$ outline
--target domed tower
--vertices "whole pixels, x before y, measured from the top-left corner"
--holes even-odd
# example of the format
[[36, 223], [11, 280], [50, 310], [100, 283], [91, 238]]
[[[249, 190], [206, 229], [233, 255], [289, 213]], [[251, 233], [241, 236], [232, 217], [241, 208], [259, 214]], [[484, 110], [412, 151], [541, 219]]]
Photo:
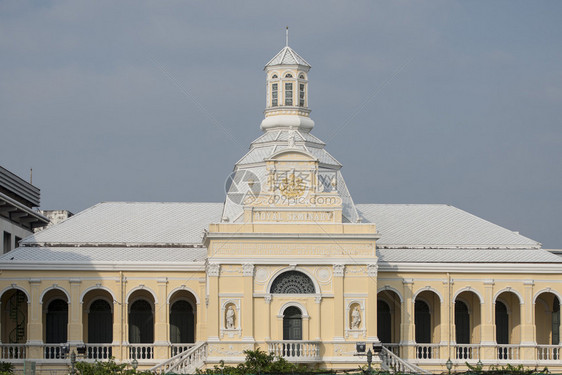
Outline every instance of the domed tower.
[[266, 130], [278, 128], [289, 128], [298, 129], [305, 132], [309, 132], [313, 128], [314, 122], [309, 118], [310, 110], [308, 107], [308, 73], [311, 66], [287, 44], [280, 52], [267, 63], [264, 69], [267, 76], [267, 88], [265, 118], [261, 124], [261, 129]]
[[249, 152], [237, 162], [227, 185], [227, 196], [222, 217], [222, 222], [234, 223], [271, 221], [280, 222], [292, 222], [307, 221], [311, 218], [321, 218], [326, 221], [354, 223], [359, 220], [358, 214], [340, 171], [342, 165], [325, 150], [325, 143], [310, 133], [314, 126], [308, 106], [308, 74], [311, 66], [286, 43], [285, 47], [272, 58], [265, 66], [266, 78], [266, 108], [264, 112], [265, 118], [261, 123], [262, 135], [252, 142]]

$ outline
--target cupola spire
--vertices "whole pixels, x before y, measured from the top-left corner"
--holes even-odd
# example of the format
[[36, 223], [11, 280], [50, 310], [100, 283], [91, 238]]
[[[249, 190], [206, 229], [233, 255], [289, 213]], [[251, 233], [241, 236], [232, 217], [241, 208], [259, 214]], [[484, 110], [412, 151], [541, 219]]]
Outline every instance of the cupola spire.
[[265, 66], [267, 86], [265, 117], [261, 124], [262, 130], [286, 128], [308, 132], [313, 128], [315, 122], [310, 119], [310, 110], [308, 107], [308, 73], [311, 67], [307, 62], [288, 45], [289, 40], [288, 29], [287, 25], [285, 32], [286, 46], [270, 60]]

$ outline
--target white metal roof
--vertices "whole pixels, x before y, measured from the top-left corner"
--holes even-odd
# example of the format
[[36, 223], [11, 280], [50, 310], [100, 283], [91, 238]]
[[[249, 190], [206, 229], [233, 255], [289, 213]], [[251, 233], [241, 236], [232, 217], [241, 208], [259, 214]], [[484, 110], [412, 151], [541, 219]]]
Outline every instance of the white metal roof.
[[187, 248], [129, 247], [20, 247], [8, 253], [0, 256], [0, 261], [4, 264], [39, 263], [52, 263], [59, 264], [66, 263], [79, 264], [102, 263], [117, 263], [121, 262], [134, 263], [188, 263], [199, 261], [204, 261], [207, 257], [207, 249], [202, 247], [198, 248]]
[[300, 65], [305, 66], [310, 68], [310, 65], [299, 55], [291, 48], [288, 46], [286, 46], [268, 62], [265, 66], [286, 65]]
[[465, 248], [469, 247], [493, 249], [502, 248], [540, 248], [540, 243], [452, 206], [435, 204], [358, 204], [356, 206], [364, 222], [370, 222], [375, 223], [381, 236], [377, 243], [377, 247], [406, 248], [432, 247], [451, 248]]
[[151, 202], [104, 202], [87, 209], [59, 224], [30, 236], [22, 241], [23, 245], [36, 244], [128, 244], [143, 244], [147, 246], [151, 244], [200, 244], [204, 231], [210, 222], [219, 222], [223, 204], [219, 203], [173, 203]]

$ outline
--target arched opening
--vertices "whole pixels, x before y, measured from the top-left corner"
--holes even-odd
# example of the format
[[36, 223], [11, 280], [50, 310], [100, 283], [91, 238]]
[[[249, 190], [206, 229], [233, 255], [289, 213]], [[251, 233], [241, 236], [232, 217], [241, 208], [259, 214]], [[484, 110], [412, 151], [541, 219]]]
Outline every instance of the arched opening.
[[498, 345], [498, 359], [505, 360], [515, 359], [518, 355], [514, 348], [506, 345], [516, 345], [520, 343], [521, 337], [521, 301], [518, 295], [510, 291], [505, 291], [498, 295], [495, 302], [496, 341]]
[[401, 301], [399, 296], [396, 292], [387, 289], [379, 292], [377, 296], [377, 335], [379, 339], [389, 350], [393, 351], [396, 355], [400, 355], [399, 351], [401, 315]]
[[[91, 304], [88, 312], [87, 327], [88, 331], [87, 340], [88, 343], [102, 344], [111, 344], [113, 339], [113, 316], [110, 304], [106, 301], [102, 299], [97, 299]], [[112, 357], [112, 346], [104, 345], [98, 346], [89, 346], [87, 352], [88, 358], [95, 359], [107, 359]]]
[[415, 329], [416, 343], [431, 343], [431, 316], [428, 303], [421, 300], [415, 300]]
[[464, 302], [457, 300], [455, 303], [455, 320], [456, 336], [455, 336], [457, 344], [470, 344], [470, 318], [468, 308]]
[[477, 348], [470, 344], [480, 343], [481, 332], [481, 301], [478, 295], [472, 291], [463, 291], [455, 298], [454, 321], [454, 335], [456, 344], [455, 351], [457, 359], [465, 360], [478, 358]]
[[5, 292], [1, 298], [1, 342], [12, 344], [20, 344], [23, 346], [12, 346], [4, 349], [4, 359], [23, 359], [25, 354], [25, 349], [23, 345], [27, 342], [28, 302], [27, 296], [23, 291], [16, 289], [12, 289]]
[[132, 303], [129, 314], [129, 342], [133, 344], [142, 343], [153, 343], [154, 339], [154, 317], [151, 303], [143, 299], [139, 299]]
[[[510, 339], [509, 336], [509, 317], [506, 305], [500, 301], [496, 301], [495, 307], [496, 313], [495, 317], [496, 331], [496, 340], [497, 344], [509, 344]], [[509, 359], [508, 357], [507, 348], [498, 348], [498, 359]]]
[[1, 339], [3, 343], [18, 344], [24, 344], [27, 340], [27, 306], [28, 302], [26, 294], [20, 290], [16, 289], [12, 289], [3, 294], [1, 300], [2, 313], [1, 328], [2, 328]]
[[44, 355], [46, 359], [60, 359], [65, 358], [65, 354], [60, 344], [67, 342], [68, 323], [69, 319], [68, 314], [68, 301], [67, 296], [62, 289], [53, 288], [47, 291], [42, 297], [41, 302], [43, 305], [43, 340], [46, 345], [44, 349]]
[[[550, 292], [543, 292], [536, 297], [535, 304], [535, 316], [536, 340], [538, 345], [559, 345], [560, 339], [560, 302], [557, 296]], [[540, 360], [550, 360], [559, 359], [559, 351], [555, 348], [544, 347], [539, 349], [538, 354]]]
[[284, 310], [283, 317], [283, 340], [302, 340], [302, 313], [299, 307], [291, 306]]
[[428, 359], [435, 358], [438, 354], [433, 352], [439, 348], [430, 344], [440, 342], [440, 336], [439, 328], [440, 322], [440, 298], [434, 291], [426, 290], [417, 295], [414, 307], [415, 336], [417, 345], [416, 354], [418, 359]]
[[392, 320], [391, 316], [390, 307], [384, 300], [377, 300], [377, 333], [379, 340], [383, 343], [392, 343]]
[[46, 326], [45, 343], [51, 343], [55, 344], [66, 343], [67, 341], [68, 313], [68, 305], [66, 301], [61, 299], [53, 299], [48, 305], [46, 315]]
[[194, 315], [192, 304], [184, 300], [178, 300], [171, 305], [170, 314], [170, 340], [172, 344], [183, 343], [194, 343], [195, 334]]
[[172, 356], [176, 355], [183, 351], [188, 349], [193, 346], [192, 344], [196, 342], [197, 308], [197, 301], [195, 296], [188, 290], [178, 290], [171, 295], [169, 299], [169, 304], [170, 308], [169, 315], [169, 335], [172, 346], [171, 351]]
[[[112, 357], [113, 325], [114, 321], [113, 312], [113, 296], [107, 291], [101, 288], [91, 290], [86, 293], [83, 298], [83, 313], [82, 317], [83, 325], [83, 334], [84, 342], [89, 344], [87, 347], [87, 357], [91, 359], [108, 359]], [[92, 344], [100, 344], [98, 345], [90, 345]]]
[[310, 278], [305, 274], [299, 271], [287, 271], [277, 276], [273, 282], [270, 289], [270, 293], [276, 294], [315, 294], [315, 288], [314, 284]]

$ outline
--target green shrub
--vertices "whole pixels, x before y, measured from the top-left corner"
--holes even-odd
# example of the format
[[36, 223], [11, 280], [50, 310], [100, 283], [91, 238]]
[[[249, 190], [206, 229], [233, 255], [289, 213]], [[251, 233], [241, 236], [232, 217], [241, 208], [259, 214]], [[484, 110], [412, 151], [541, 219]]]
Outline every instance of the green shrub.
[[328, 370], [321, 370], [309, 367], [303, 364], [295, 364], [291, 363], [286, 360], [271, 353], [267, 353], [259, 349], [255, 350], [249, 350], [243, 351], [246, 357], [245, 362], [235, 366], [226, 366], [222, 360], [219, 365], [215, 365], [213, 369], [197, 370], [197, 374], [203, 375], [251, 375], [264, 374], [313, 373], [332, 374], [335, 372]]
[[126, 368], [130, 366], [128, 363], [118, 364], [112, 359], [108, 361], [104, 361], [86, 362], [81, 361], [76, 363], [75, 367], [76, 369], [76, 374], [81, 375], [128, 375], [153, 374], [148, 371], [138, 371], [131, 368]]
[[0, 362], [0, 375], [11, 374], [13, 374], [14, 370], [14, 366], [12, 363], [8, 362]]

